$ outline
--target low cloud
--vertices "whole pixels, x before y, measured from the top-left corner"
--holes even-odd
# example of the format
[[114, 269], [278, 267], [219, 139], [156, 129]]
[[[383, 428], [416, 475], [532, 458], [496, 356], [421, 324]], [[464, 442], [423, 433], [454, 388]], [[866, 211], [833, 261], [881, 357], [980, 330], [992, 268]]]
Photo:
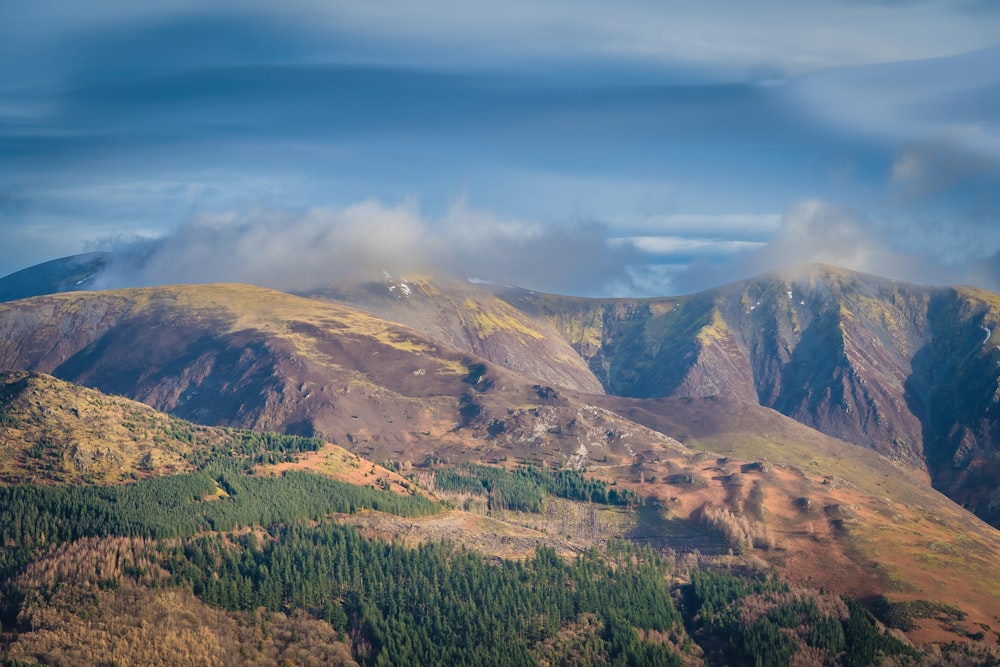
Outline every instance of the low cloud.
[[187, 283], [242, 282], [292, 291], [306, 291], [336, 283], [377, 280], [385, 270], [394, 275], [443, 273], [462, 278], [475, 278], [547, 292], [587, 296], [647, 296], [691, 293], [770, 271], [810, 263], [822, 263], [922, 284], [973, 284], [1000, 290], [1000, 238], [991, 243], [982, 233], [968, 235], [981, 241], [975, 248], [957, 241], [949, 253], [940, 247], [953, 233], [951, 226], [925, 221], [887, 222], [823, 200], [811, 199], [795, 203], [780, 217], [776, 229], [764, 240], [691, 239], [673, 236], [615, 237], [616, 228], [592, 221], [558, 225], [505, 217], [458, 202], [442, 217], [426, 216], [414, 201], [391, 204], [369, 199], [346, 207], [322, 207], [298, 213], [267, 208], [250, 211], [200, 212], [188, 217], [170, 236], [107, 240], [90, 248], [111, 251], [112, 261], [95, 286], [101, 288]]
[[105, 288], [180, 283], [242, 282], [289, 290], [307, 290], [342, 281], [376, 279], [384, 270], [394, 274], [445, 272], [462, 277], [474, 277], [546, 291], [579, 294], [624, 293], [635, 290], [627, 266], [643, 261], [642, 254], [629, 243], [608, 246], [606, 226], [594, 223], [553, 226], [522, 220], [501, 218], [457, 203], [445, 216], [435, 219], [422, 215], [415, 201], [392, 205], [370, 199], [344, 208], [315, 208], [302, 213], [265, 209], [248, 212], [201, 212], [191, 216], [170, 235], [159, 239], [111, 239], [96, 246], [111, 250], [112, 262], [96, 286]]
[[[930, 248], [906, 247], [908, 231], [912, 236], [926, 236], [925, 223], [911, 221], [906, 225], [891, 226], [847, 208], [818, 199], [808, 199], [792, 205], [782, 217], [780, 227], [766, 244], [741, 254], [730, 261], [696, 261], [673, 277], [674, 283], [680, 291], [691, 292], [770, 271], [810, 263], [824, 263], [852, 270], [919, 283], [933, 284], [963, 282], [973, 279], [970, 265], [948, 264]], [[976, 277], [983, 278], [989, 277], [988, 262], [977, 263]]]

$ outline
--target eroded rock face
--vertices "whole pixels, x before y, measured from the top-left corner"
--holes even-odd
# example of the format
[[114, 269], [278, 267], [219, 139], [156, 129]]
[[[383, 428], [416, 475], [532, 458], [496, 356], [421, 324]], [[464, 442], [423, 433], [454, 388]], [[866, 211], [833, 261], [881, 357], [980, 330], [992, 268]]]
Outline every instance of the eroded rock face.
[[874, 450], [931, 477], [936, 487], [995, 523], [1000, 521], [1000, 503], [994, 491], [1000, 472], [997, 454], [1000, 449], [1000, 335], [993, 335], [1000, 321], [1000, 297], [978, 290], [922, 287], [818, 265], [793, 273], [766, 275], [680, 299], [579, 300], [508, 290], [503, 297], [536, 317], [548, 319], [589, 363], [609, 394], [636, 398], [718, 396], [773, 408], [819, 431]]

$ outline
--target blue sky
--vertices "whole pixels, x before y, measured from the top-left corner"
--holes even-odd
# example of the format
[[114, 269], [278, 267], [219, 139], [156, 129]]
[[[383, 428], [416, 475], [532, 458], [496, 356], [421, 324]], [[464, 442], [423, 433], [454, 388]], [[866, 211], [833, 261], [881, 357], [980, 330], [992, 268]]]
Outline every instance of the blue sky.
[[441, 269], [543, 290], [590, 295], [646, 295], [688, 293], [791, 263], [821, 261], [922, 283], [970, 283], [1000, 290], [1000, 6], [988, 1], [743, 0], [590, 2], [349, 2], [301, 0], [278, 3], [173, 1], [60, 3], [45, 1], [0, 4], [0, 269], [0, 275], [55, 257], [104, 248], [145, 259], [107, 277], [106, 285], [235, 280], [295, 289], [341, 279]]

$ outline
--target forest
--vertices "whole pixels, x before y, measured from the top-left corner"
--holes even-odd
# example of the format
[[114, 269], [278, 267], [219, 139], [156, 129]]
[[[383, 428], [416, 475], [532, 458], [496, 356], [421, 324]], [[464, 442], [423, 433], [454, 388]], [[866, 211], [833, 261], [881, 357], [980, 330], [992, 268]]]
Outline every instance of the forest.
[[[437, 540], [409, 546], [366, 535], [337, 518], [362, 511], [417, 519], [441, 514], [447, 506], [411, 486], [408, 495], [335, 481], [316, 473], [288, 471], [279, 476], [254, 474], [254, 464], [287, 459], [316, 447], [312, 440], [234, 433], [231, 442], [200, 450], [198, 470], [112, 486], [28, 485], [0, 487], [0, 603], [4, 664], [71, 664], [75, 659], [98, 660], [102, 649], [77, 647], [72, 655], [52, 648], [22, 654], [18, 638], [38, 635], [47, 609], [68, 608], [82, 638], [94, 633], [102, 600], [161, 600], [164, 591], [176, 591], [235, 619], [247, 638], [238, 653], [247, 664], [277, 664], [275, 656], [290, 654], [304, 627], [329, 639], [315, 655], [337, 655], [342, 664], [382, 665], [683, 665], [699, 659], [711, 664], [784, 665], [795, 656], [821, 664], [868, 665], [885, 656], [917, 657], [917, 651], [880, 630], [872, 614], [856, 601], [806, 589], [795, 589], [768, 572], [722, 572], [624, 541], [611, 541], [571, 555], [541, 544], [521, 560], [489, 558], [463, 546]], [[435, 469], [433, 482], [438, 490], [488, 498], [489, 508], [539, 513], [549, 497], [629, 508], [642, 502], [640, 496], [585, 477], [580, 471], [467, 465]], [[107, 555], [86, 567], [80, 553]]]

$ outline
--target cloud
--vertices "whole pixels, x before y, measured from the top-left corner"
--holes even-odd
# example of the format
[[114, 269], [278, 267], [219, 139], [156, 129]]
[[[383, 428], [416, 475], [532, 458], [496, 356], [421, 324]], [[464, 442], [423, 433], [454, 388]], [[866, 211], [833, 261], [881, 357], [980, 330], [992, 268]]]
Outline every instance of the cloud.
[[688, 258], [693, 256], [708, 255], [715, 256], [733, 254], [761, 247], [766, 244], [760, 242], [692, 237], [672, 236], [636, 236], [634, 237], [620, 237], [612, 240], [618, 243], [631, 243], [639, 250], [650, 255], [663, 258], [675, 257]]
[[[10, 233], [0, 253], [0, 273], [79, 249], [83, 238], [120, 236], [114, 278], [122, 284], [236, 280], [293, 289], [354, 275], [443, 269], [544, 290], [594, 295], [669, 293], [712, 285], [791, 261], [828, 261], [882, 273], [924, 266], [961, 278], [963, 264], [987, 270], [1000, 245], [997, 235], [1000, 84], [1000, 14], [981, 2], [865, 0], [672, 2], [569, 0], [487, 2], [290, 0], [279, 9], [265, 0], [221, 0], [208, 7], [193, 0], [97, 0], [78, 7], [38, 0], [0, 22], [0, 193], [0, 222]], [[832, 165], [852, 165], [847, 186], [830, 177]], [[465, 195], [483, 209], [450, 203]]]
[[781, 218], [780, 214], [667, 214], [649, 215], [636, 219], [619, 219], [614, 222], [616, 226], [638, 232], [655, 233], [659, 235], [695, 235], [705, 238], [724, 238], [728, 240], [744, 240], [749, 241], [760, 240], [767, 237], [779, 227]]
[[[691, 292], [770, 271], [811, 263], [824, 263], [852, 270], [924, 284], [939, 284], [957, 282], [966, 274], [965, 267], [950, 264], [944, 261], [929, 248], [901, 247], [891, 227], [848, 208], [818, 199], [806, 199], [793, 204], [782, 216], [780, 226], [767, 243], [750, 249], [727, 261], [696, 260], [673, 276], [674, 284], [682, 291]], [[920, 230], [910, 229], [911, 234]]]
[[900, 194], [910, 199], [923, 199], [958, 189], [973, 189], [984, 194], [996, 192], [1000, 184], [1000, 145], [995, 137], [988, 135], [980, 124], [966, 127], [953, 128], [937, 137], [913, 143], [904, 148], [890, 168], [890, 182]]
[[343, 208], [316, 208], [300, 214], [263, 208], [246, 213], [235, 211], [217, 212], [199, 211], [182, 222], [173, 233], [159, 239], [114, 240], [109, 244], [114, 256], [111, 266], [98, 284], [102, 287], [180, 283], [243, 282], [285, 289], [305, 289], [366, 272], [401, 266], [407, 270], [419, 268], [427, 254], [428, 236], [426, 228], [412, 204], [386, 206], [374, 201], [365, 201]]
[[888, 249], [883, 242], [857, 214], [845, 208], [819, 200], [804, 200], [795, 204], [784, 214], [779, 231], [765, 247], [755, 254], [750, 255], [750, 262], [755, 263], [762, 269], [794, 263], [816, 262], [830, 264], [857, 271], [874, 272], [876, 268], [891, 272], [897, 270], [901, 259]]
[[[66, 45], [79, 47], [80, 55], [118, 68], [161, 64], [171, 57], [179, 64], [190, 63], [192, 54], [216, 62], [272, 63], [289, 59], [317, 62], [336, 57], [358, 63], [441, 67], [460, 62], [469, 67], [534, 61], [588, 67], [640, 62], [681, 73], [689, 69], [727, 79], [760, 80], [763, 71], [769, 79], [828, 67], [938, 57], [995, 44], [997, 31], [996, 13], [969, 13], [957, 2], [922, 2], [918, 9], [899, 6], [903, 3], [771, 0], [749, 4], [741, 0], [651, 3], [639, 0], [608, 3], [595, 0], [510, 0], [506, 3], [390, 0], [374, 3], [316, 0], [288, 0], [278, 9], [266, 0], [222, 0], [207, 5], [189, 0], [150, 0], [139, 3], [108, 0], [78, 6], [38, 0], [8, 15], [0, 29], [0, 55], [30, 54], [31, 71], [47, 66], [55, 70], [80, 65], [63, 50]], [[252, 22], [302, 34], [297, 44], [253, 29]], [[135, 49], [148, 37], [148, 49]]]
[[987, 47], [935, 58], [881, 62], [863, 66], [835, 68], [802, 75], [787, 87], [788, 100], [799, 105], [805, 113], [833, 127], [878, 136], [883, 140], [908, 144], [927, 142], [961, 143], [974, 134], [980, 151], [1000, 156], [1000, 137], [997, 133], [1000, 115], [1000, 50], [994, 38]]
[[463, 277], [474, 277], [546, 291], [580, 294], [602, 294], [634, 288], [626, 267], [642, 257], [629, 243], [608, 247], [606, 227], [592, 223], [558, 226], [544, 225], [530, 221], [502, 218], [457, 202], [445, 216], [435, 219], [424, 217], [414, 201], [388, 205], [373, 199], [347, 206], [316, 208], [299, 213], [264, 208], [249, 212], [199, 212], [183, 222], [172, 234], [158, 239], [111, 239], [95, 246], [112, 252], [111, 265], [95, 284], [99, 288], [180, 283], [242, 282], [301, 292], [340, 281], [376, 279], [384, 270], [393, 274], [446, 272]]

